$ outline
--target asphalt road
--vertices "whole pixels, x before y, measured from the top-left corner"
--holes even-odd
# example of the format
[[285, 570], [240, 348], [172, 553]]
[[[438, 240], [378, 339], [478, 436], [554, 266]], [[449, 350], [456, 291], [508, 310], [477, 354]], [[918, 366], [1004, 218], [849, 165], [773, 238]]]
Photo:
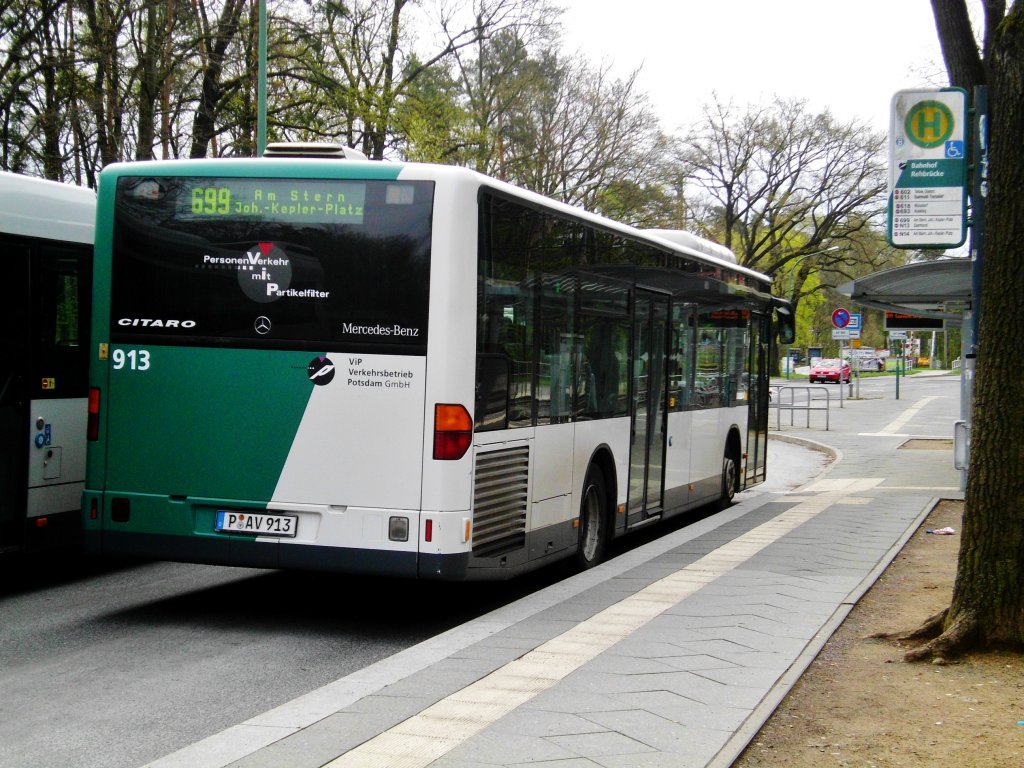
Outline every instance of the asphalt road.
[[[50, 557], [19, 566], [5, 563], [0, 568], [0, 768], [134, 768], [245, 720], [564, 577], [565, 570], [556, 566], [506, 583], [458, 584], [389, 580], [153, 562], [82, 563]], [[770, 443], [769, 482], [747, 493], [772, 493], [798, 485], [822, 467], [822, 454], [779, 442]], [[640, 545], [700, 516], [659, 526], [615, 544], [612, 554]]]
[[51, 768], [74, 765], [92, 768], [137, 766], [332, 681], [559, 578], [560, 572], [546, 572], [507, 584], [443, 584], [201, 566], [160, 562], [107, 565], [60, 563], [51, 559], [26, 569], [6, 567], [0, 573], [0, 760], [2, 768]]

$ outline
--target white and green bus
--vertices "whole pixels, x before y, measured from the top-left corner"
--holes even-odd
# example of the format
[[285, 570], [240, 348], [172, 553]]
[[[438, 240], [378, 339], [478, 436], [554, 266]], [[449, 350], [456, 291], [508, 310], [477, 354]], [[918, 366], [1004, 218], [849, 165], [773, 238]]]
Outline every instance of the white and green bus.
[[765, 477], [769, 359], [774, 303], [768, 278], [736, 265], [724, 248], [680, 233], [640, 231], [457, 167], [293, 156], [287, 147], [275, 147], [263, 158], [134, 163], [105, 168], [100, 182], [95, 265], [89, 460], [84, 523], [93, 550], [195, 562], [453, 579], [505, 577], [570, 556], [586, 567], [600, 561], [611, 538], [698, 506], [723, 503]]
[[77, 543], [80, 527], [81, 496], [85, 483], [89, 310], [96, 194], [88, 189], [0, 171], [0, 246], [5, 292], [0, 304], [0, 481], [0, 553], [24, 552]]

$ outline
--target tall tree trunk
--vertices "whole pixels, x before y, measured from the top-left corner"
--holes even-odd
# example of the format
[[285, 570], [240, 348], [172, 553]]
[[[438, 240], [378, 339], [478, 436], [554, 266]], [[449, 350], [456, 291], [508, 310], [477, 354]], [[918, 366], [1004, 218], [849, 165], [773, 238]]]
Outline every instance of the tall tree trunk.
[[159, 53], [163, 46], [161, 35], [163, 26], [158, 11], [158, 1], [162, 4], [162, 0], [148, 0], [145, 9], [145, 37], [142, 42], [139, 66], [138, 103], [138, 124], [136, 154], [136, 159], [141, 161], [153, 159], [153, 151], [156, 133], [156, 104], [160, 94], [160, 76], [157, 68], [161, 66]]
[[[1024, 412], [1016, 396], [1024, 387], [1024, 369], [1020, 364], [1018, 336], [1024, 320], [1024, 197], [1019, 193], [1024, 187], [1024, 91], [1024, 0], [1016, 0], [987, 43], [985, 66], [989, 89], [989, 175], [981, 315], [973, 407], [970, 465], [957, 576], [950, 608], [932, 622], [942, 635], [907, 656], [911, 659], [953, 655], [974, 648], [998, 646], [1024, 647]], [[938, 18], [940, 6], [963, 4], [950, 0], [933, 0]], [[992, 0], [987, 12], [1000, 11], [1006, 4]]]
[[989, 167], [994, 170], [986, 207], [986, 253], [984, 262], [982, 307], [973, 412], [971, 470], [966, 497], [963, 542], [948, 626], [956, 625], [962, 615], [977, 620], [984, 644], [1024, 644], [1024, 410], [1015, 396], [1024, 384], [1017, 340], [1024, 323], [1024, 270], [1021, 266], [1024, 256], [1024, 159], [1021, 154], [1024, 136], [1024, 7], [1019, 1], [995, 37], [989, 69], [990, 109]]
[[40, 117], [42, 140], [42, 160], [44, 178], [57, 181], [62, 181], [62, 160], [60, 152], [60, 140], [61, 126], [60, 109], [62, 101], [58, 91], [58, 59], [50, 26], [46, 24], [41, 29], [41, 71], [43, 83], [43, 107]]
[[120, 160], [121, 138], [121, 119], [117, 93], [120, 63], [117, 48], [117, 26], [109, 0], [82, 0], [82, 7], [85, 12], [88, 30], [89, 58], [94, 62], [95, 71], [90, 102], [96, 122], [96, 138], [102, 167]]
[[223, 94], [222, 77], [226, 52], [239, 30], [239, 21], [242, 10], [247, 0], [226, 0], [214, 31], [209, 31], [205, 43], [207, 54], [203, 68], [200, 100], [193, 121], [192, 144], [190, 154], [190, 158], [201, 158], [206, 156], [208, 148], [216, 135], [216, 120]]
[[[167, 76], [162, 80], [161, 95], [161, 116], [160, 141], [163, 159], [171, 159], [170, 145], [171, 137], [171, 77]], [[166, 0], [166, 28], [164, 38], [163, 60], [169, 66], [173, 56], [174, 47], [173, 30], [176, 17], [176, 0]]]

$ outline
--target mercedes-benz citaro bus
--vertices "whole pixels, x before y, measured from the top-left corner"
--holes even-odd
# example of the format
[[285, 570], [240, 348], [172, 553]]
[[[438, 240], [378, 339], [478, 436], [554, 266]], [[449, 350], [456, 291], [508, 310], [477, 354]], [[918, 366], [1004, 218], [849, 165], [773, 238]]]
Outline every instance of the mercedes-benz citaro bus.
[[0, 481], [0, 553], [24, 552], [79, 543], [81, 498], [85, 480], [89, 311], [96, 196], [90, 189], [0, 171], [0, 259], [4, 280], [4, 294], [0, 304]]
[[502, 578], [569, 556], [585, 568], [600, 561], [611, 538], [698, 506], [722, 503], [765, 478], [769, 358], [774, 316], [786, 320], [766, 277], [737, 265], [725, 248], [680, 233], [640, 231], [461, 168], [347, 158], [294, 156], [323, 146], [272, 146], [263, 158], [129, 163], [106, 167], [99, 183], [89, 425], [89, 461], [83, 523], [92, 549], [192, 562], [454, 579]]

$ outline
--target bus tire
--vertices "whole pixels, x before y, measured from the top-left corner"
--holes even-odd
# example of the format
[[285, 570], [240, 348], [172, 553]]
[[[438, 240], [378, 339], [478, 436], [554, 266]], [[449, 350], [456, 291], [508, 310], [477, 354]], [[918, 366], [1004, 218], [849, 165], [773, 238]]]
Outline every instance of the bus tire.
[[736, 493], [738, 477], [738, 466], [734, 457], [728, 452], [726, 452], [723, 459], [721, 483], [721, 494], [716, 504], [716, 508], [720, 511], [726, 509], [732, 505]]
[[608, 504], [606, 487], [602, 471], [598, 466], [592, 464], [588, 470], [584, 484], [579, 519], [579, 539], [576, 554], [576, 563], [580, 570], [588, 569], [600, 563], [604, 558], [607, 547], [608, 535]]

